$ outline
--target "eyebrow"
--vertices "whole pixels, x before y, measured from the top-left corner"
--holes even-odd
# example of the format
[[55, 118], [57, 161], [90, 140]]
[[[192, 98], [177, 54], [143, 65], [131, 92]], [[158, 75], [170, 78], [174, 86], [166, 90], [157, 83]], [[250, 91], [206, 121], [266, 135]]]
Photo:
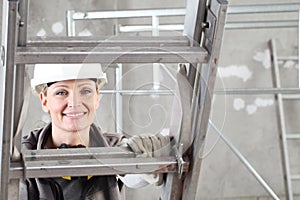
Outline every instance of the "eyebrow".
[[[90, 83], [85, 83], [75, 84], [79, 87], [88, 86], [93, 86], [94, 84], [94, 82]], [[69, 88], [69, 86], [65, 84], [63, 84], [57, 83], [60, 84], [53, 87], [55, 88], [60, 87]]]
[[57, 85], [53, 86], [53, 89], [62, 88], [68, 88], [67, 85], [62, 85], [64, 84], [60, 85]]
[[91, 83], [83, 83], [76, 85], [80, 87], [85, 86], [94, 86], [96, 84], [93, 82]]

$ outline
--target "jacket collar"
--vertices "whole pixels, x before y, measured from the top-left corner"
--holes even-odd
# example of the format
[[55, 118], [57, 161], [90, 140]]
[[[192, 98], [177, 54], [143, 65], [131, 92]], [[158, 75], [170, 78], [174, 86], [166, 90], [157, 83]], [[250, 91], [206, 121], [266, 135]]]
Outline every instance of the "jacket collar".
[[[94, 124], [92, 124], [90, 128], [90, 132], [89, 135], [90, 139], [90, 143], [89, 147], [108, 147], [109, 145], [102, 132], [101, 129]], [[50, 122], [41, 130], [39, 139], [37, 143], [37, 150], [42, 149], [44, 149], [45, 144], [48, 138], [51, 136], [52, 132], [52, 123]]]

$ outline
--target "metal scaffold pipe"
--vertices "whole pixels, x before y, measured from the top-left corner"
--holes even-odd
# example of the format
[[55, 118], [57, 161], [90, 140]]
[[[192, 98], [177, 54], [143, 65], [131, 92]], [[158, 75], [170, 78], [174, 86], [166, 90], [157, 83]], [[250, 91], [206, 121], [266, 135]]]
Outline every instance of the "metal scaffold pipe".
[[251, 173], [264, 188], [269, 194], [272, 198], [276, 200], [280, 200], [280, 199], [275, 193], [264, 180], [258, 173], [251, 165], [247, 160], [240, 152], [222, 133], [215, 125], [210, 119], [209, 122], [209, 123], [214, 130], [218, 133], [221, 138], [225, 143], [240, 160]]

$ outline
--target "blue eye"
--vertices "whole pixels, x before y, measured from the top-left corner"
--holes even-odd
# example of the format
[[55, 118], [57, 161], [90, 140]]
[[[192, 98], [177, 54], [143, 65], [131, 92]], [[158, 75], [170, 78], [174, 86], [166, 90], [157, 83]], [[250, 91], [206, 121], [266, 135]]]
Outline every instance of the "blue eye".
[[64, 91], [60, 91], [55, 93], [57, 94], [55, 95], [62, 96], [67, 94], [68, 93]]
[[83, 89], [81, 92], [81, 94], [89, 94], [93, 92], [89, 89]]

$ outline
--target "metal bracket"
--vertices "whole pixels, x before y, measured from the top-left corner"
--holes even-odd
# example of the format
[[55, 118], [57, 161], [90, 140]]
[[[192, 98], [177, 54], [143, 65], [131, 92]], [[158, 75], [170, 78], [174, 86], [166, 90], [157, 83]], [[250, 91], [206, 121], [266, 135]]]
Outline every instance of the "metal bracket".
[[179, 179], [180, 178], [181, 178], [184, 171], [183, 167], [186, 162], [184, 161], [182, 155], [183, 157], [183, 145], [184, 144], [180, 143], [178, 148], [179, 149], [175, 148], [176, 153], [176, 157], [178, 168]]
[[214, 31], [215, 33], [216, 24], [216, 20], [217, 20], [215, 16], [211, 10], [208, 10], [207, 15], [207, 22], [205, 24], [205, 31], [206, 41], [205, 45], [209, 53], [211, 53], [213, 41], [215, 36]]

